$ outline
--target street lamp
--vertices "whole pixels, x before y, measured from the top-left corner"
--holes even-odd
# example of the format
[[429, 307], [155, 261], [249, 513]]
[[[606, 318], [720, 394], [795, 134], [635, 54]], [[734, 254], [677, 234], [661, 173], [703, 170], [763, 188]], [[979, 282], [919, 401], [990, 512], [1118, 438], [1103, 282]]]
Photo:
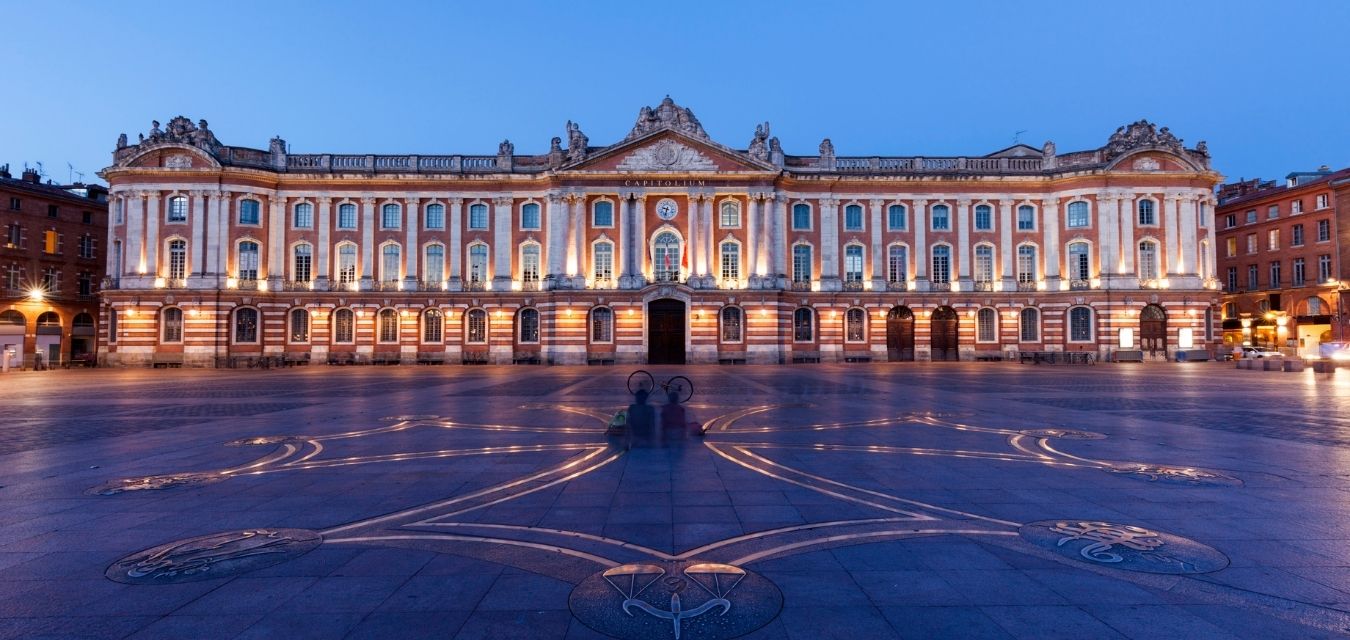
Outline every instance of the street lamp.
[[28, 291], [28, 297], [30, 302], [39, 303], [43, 301], [45, 297], [45, 291], [39, 287], [34, 287]]

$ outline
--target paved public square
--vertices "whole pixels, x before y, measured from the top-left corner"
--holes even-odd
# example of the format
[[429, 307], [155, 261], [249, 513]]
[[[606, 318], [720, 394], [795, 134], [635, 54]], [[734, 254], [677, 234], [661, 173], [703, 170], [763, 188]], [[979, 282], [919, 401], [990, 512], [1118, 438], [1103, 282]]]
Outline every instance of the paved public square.
[[1342, 637], [1350, 626], [1350, 440], [1350, 370], [1330, 374], [1236, 371], [1231, 364], [1044, 366], [981, 363], [649, 367], [658, 381], [682, 373], [696, 385], [689, 409], [709, 433], [683, 446], [625, 449], [606, 437], [605, 421], [631, 400], [623, 390], [632, 367], [313, 367], [266, 371], [130, 370], [24, 372], [0, 379], [0, 638], [728, 638], [1253, 638]]

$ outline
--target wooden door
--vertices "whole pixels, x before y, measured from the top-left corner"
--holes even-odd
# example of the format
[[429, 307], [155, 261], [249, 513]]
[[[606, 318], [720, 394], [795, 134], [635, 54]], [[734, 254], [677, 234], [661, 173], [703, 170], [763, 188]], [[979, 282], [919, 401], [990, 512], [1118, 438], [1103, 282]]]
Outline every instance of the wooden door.
[[1140, 313], [1140, 348], [1151, 356], [1166, 356], [1166, 312], [1160, 307], [1152, 304], [1145, 307]]
[[662, 299], [651, 302], [648, 306], [648, 364], [685, 364], [686, 310], [683, 302], [671, 299]]
[[931, 337], [931, 356], [933, 361], [957, 361], [959, 356], [958, 347], [958, 317], [955, 311], [949, 307], [940, 307], [933, 312], [930, 325]]
[[908, 307], [898, 306], [891, 309], [888, 313], [886, 323], [886, 337], [888, 360], [893, 362], [898, 361], [914, 361], [914, 339], [914, 315]]

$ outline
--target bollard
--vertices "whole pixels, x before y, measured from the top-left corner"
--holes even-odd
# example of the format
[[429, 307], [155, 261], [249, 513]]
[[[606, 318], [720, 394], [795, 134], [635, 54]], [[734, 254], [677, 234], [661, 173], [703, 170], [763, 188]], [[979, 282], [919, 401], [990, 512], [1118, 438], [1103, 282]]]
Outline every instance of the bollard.
[[1282, 359], [1274, 358], [1264, 358], [1262, 361], [1262, 370], [1267, 371], [1280, 371], [1282, 368]]
[[1317, 373], [1333, 373], [1335, 368], [1335, 363], [1328, 360], [1319, 360], [1313, 362], [1313, 370]]
[[1305, 364], [1303, 360], [1299, 359], [1289, 359], [1284, 361], [1283, 366], [1283, 371], [1288, 372], [1302, 372], [1305, 368]]

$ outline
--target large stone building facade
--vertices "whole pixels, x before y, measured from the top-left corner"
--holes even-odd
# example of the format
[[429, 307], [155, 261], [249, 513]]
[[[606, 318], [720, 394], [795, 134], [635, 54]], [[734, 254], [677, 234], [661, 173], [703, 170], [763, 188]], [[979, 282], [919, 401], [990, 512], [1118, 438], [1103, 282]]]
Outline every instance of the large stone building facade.
[[58, 185], [43, 181], [37, 169], [25, 169], [18, 179], [11, 176], [8, 164], [0, 167], [0, 229], [5, 234], [0, 240], [0, 360], [8, 356], [10, 367], [59, 366], [72, 361], [93, 364], [95, 355], [97, 317], [100, 311], [96, 293], [108, 259], [103, 255], [107, 238], [107, 191], [98, 185]]
[[976, 157], [838, 157], [827, 138], [812, 156], [786, 155], [766, 123], [757, 127], [746, 149], [734, 149], [711, 140], [691, 111], [667, 100], [643, 109], [628, 136], [610, 146], [592, 146], [575, 122], [542, 155], [517, 155], [508, 140], [489, 156], [293, 154], [279, 137], [266, 150], [222, 145], [205, 125], [179, 117], [130, 144], [123, 135], [105, 175], [111, 186], [113, 209], [102, 341], [106, 361], [123, 364], [163, 362], [210, 365], [269, 355], [313, 362], [713, 362], [972, 359], [1025, 351], [1145, 351], [1158, 359], [1177, 349], [1204, 349], [1217, 343], [1212, 318], [1219, 299], [1214, 270], [1213, 186], [1219, 181], [1203, 143], [1188, 149], [1166, 129], [1141, 121], [1119, 128], [1101, 148], [1069, 153], [1020, 145]]

